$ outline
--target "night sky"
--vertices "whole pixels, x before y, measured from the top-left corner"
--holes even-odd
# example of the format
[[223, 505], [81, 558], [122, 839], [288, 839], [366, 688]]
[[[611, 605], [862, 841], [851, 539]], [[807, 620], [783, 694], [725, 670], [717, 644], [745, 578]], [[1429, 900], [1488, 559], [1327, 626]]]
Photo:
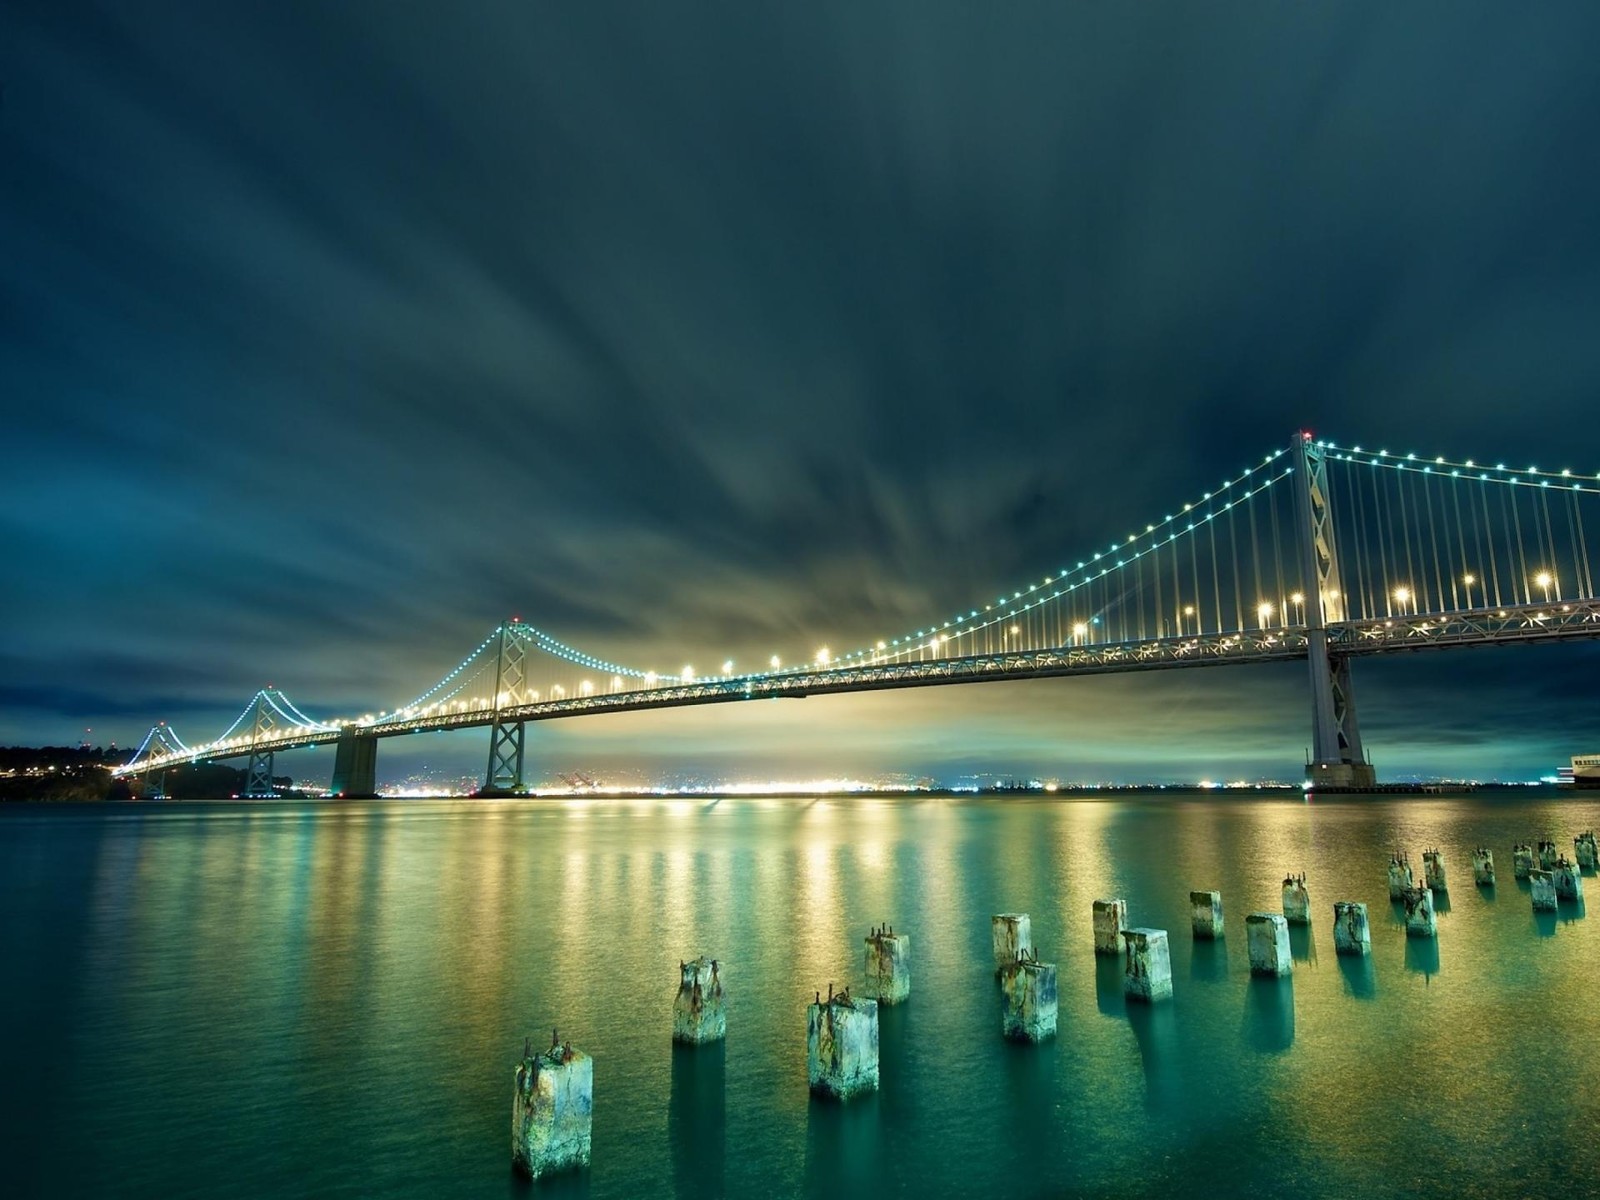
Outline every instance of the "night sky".
[[[1156, 517], [1286, 443], [1295, 429], [1402, 450], [1600, 470], [1600, 77], [1596, 4], [714, 4], [74, 3], [10, 0], [0, 10], [0, 465], [0, 743], [136, 740], [159, 717], [194, 742], [216, 735], [269, 680], [315, 716], [359, 716], [417, 695], [512, 612], [593, 654], [642, 666], [762, 662], [901, 633], [1040, 575]], [[1073, 778], [1298, 777], [1310, 709], [1299, 665], [953, 688], [540, 724], [530, 738], [531, 770], [804, 777], [878, 772], [1043, 774]], [[1363, 730], [1381, 774], [1538, 774], [1600, 745], [1593, 690], [1600, 646], [1455, 652], [1356, 664]], [[380, 779], [428, 765], [481, 771], [486, 732], [384, 742]], [[279, 772], [325, 775], [327, 753], [280, 759]]]

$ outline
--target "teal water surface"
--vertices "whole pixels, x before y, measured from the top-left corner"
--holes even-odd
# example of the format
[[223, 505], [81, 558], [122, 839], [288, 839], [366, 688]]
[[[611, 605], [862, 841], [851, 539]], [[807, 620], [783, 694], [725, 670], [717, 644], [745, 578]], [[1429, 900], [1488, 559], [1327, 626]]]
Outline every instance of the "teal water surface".
[[[1600, 823], [1600, 797], [1556, 794], [1376, 797], [1333, 803], [1272, 795], [1062, 800], [825, 799], [308, 802], [76, 807], [0, 806], [0, 1056], [9, 1194], [46, 1196], [487, 1195], [1084, 1195], [1513, 1196], [1589, 1194], [1600, 1169], [1595, 1090], [1600, 933], [1579, 904], [1540, 920], [1509, 870], [1512, 843], [1551, 835], [1571, 853], [1572, 835]], [[882, 920], [913, 938], [913, 997], [882, 1012], [880, 1093], [839, 1107], [806, 1093], [804, 1008], [815, 990], [861, 981], [864, 934]], [[510, 1174], [511, 1075], [525, 1036], [547, 1039], [553, 1025], [596, 1059], [592, 1168], [533, 1188]], [[1059, 1036], [1035, 1048], [1002, 1041], [990, 949], [990, 913], [1028, 911], [1037, 946], [1061, 967]], [[1133, 923], [1170, 929], [1176, 997], [1154, 1008], [1123, 1003], [1119, 965], [1092, 956], [1091, 902], [1125, 896]], [[1452, 876], [1436, 942], [1408, 940], [1385, 891], [1388, 851], [1442, 847]], [[728, 1041], [719, 1048], [676, 1050], [669, 1040], [679, 958], [718, 956], [728, 992]], [[1243, 917], [1279, 908], [1281, 878], [1305, 870], [1316, 923], [1295, 936], [1292, 980], [1250, 978]], [[1335, 958], [1333, 900], [1366, 900], [1374, 929], [1370, 960]], [[1215, 945], [1191, 940], [1188, 892], [1221, 889], [1227, 936]], [[1470, 849], [1495, 849], [1500, 886], [1471, 885]]]

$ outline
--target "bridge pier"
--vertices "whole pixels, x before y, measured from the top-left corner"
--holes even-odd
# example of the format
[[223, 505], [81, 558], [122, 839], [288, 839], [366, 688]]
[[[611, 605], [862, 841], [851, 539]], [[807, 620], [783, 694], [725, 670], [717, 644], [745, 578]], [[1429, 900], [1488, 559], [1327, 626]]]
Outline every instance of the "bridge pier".
[[376, 799], [376, 762], [377, 740], [375, 736], [359, 734], [354, 726], [345, 726], [340, 732], [330, 790], [332, 796], [349, 799]]
[[1354, 701], [1349, 657], [1329, 652], [1326, 624], [1345, 621], [1347, 612], [1341, 580], [1323, 451], [1308, 432], [1297, 433], [1291, 448], [1296, 474], [1295, 498], [1305, 606], [1306, 633], [1313, 707], [1313, 748], [1306, 769], [1306, 782], [1315, 790], [1353, 790], [1375, 787], [1376, 776], [1362, 749]]

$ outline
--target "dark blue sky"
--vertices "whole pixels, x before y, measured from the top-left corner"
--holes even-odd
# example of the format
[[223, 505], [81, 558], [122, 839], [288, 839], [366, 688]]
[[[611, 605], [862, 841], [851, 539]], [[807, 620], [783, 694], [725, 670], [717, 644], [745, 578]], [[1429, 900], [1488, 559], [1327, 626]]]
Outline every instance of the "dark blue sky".
[[[130, 740], [164, 716], [193, 741], [217, 733], [268, 679], [317, 716], [385, 709], [421, 691], [511, 611], [603, 657], [644, 665], [799, 654], [904, 630], [1028, 578], [1193, 496], [1308, 426], [1339, 440], [1596, 470], [1600, 463], [1600, 164], [1600, 9], [1591, 4], [826, 4], [626, 5], [312, 3], [108, 4], [11, 1], [0, 12], [0, 383], [7, 419], [0, 484], [0, 741]], [[1128, 778], [1295, 773], [1310, 723], [1297, 669], [1240, 670], [948, 690], [569, 723], [536, 731], [540, 766], [598, 772], [693, 766], [720, 773], [1004, 770]], [[1411, 658], [1357, 669], [1366, 735], [1381, 772], [1523, 773], [1600, 745], [1589, 691], [1600, 654], [1588, 646]], [[384, 773], [423, 755], [476, 767], [484, 737], [384, 745]]]

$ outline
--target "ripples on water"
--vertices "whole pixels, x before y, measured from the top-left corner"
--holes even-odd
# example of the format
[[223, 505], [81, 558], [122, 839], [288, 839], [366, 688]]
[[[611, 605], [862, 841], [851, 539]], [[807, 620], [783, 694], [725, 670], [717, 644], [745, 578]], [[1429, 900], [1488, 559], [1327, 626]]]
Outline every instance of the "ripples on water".
[[[1512, 842], [1600, 826], [1600, 799], [1567, 796], [1367, 799], [1343, 803], [1196, 797], [1107, 801], [830, 800], [405, 802], [0, 809], [6, 1177], [28, 1195], [526, 1195], [509, 1170], [510, 1077], [524, 1037], [556, 1025], [597, 1062], [592, 1169], [537, 1188], [547, 1195], [1062, 1194], [1578, 1196], [1596, 1180], [1597, 923], [1572, 906], [1539, 921], [1509, 868]], [[881, 1092], [843, 1107], [811, 1102], [806, 1091], [804, 1006], [816, 989], [860, 980], [864, 934], [881, 919], [913, 937], [913, 999], [881, 1013]], [[1036, 1048], [1001, 1041], [989, 942], [990, 913], [1029, 911], [1036, 944], [1061, 966], [1059, 1036]], [[1170, 929], [1176, 1000], [1153, 1008], [1123, 1005], [1119, 965], [1092, 956], [1091, 901], [1125, 896], [1133, 923]], [[1408, 941], [1385, 890], [1388, 851], [1443, 847], [1453, 887], [1434, 943]], [[722, 959], [730, 1027], [726, 1046], [686, 1051], [669, 1042], [678, 959], [705, 952]], [[1278, 909], [1285, 871], [1307, 871], [1316, 924], [1295, 934], [1292, 981], [1250, 979], [1243, 916]], [[1373, 956], [1364, 962], [1333, 955], [1331, 903], [1364, 899], [1372, 912]], [[1228, 935], [1216, 945], [1190, 940], [1188, 891], [1221, 889]], [[1469, 851], [1480, 843], [1496, 849], [1499, 889], [1472, 887]]]

